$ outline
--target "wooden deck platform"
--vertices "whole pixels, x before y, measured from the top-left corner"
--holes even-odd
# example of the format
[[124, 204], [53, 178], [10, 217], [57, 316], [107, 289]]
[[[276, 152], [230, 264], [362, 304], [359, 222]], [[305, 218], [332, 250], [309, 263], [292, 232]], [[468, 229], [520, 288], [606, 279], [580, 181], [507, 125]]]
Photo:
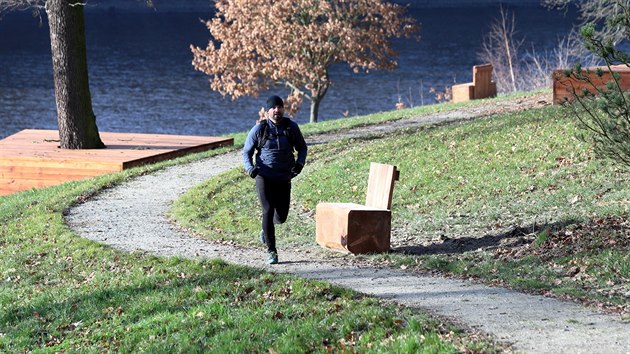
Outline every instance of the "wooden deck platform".
[[24, 130], [0, 141], [0, 195], [6, 195], [33, 188], [41, 188], [123, 170], [140, 165], [166, 160], [192, 153], [204, 151], [233, 144], [233, 138], [199, 136], [188, 136], [153, 134], [119, 133], [100, 132], [100, 136], [107, 148], [103, 149], [68, 150], [59, 148], [59, 136], [57, 130]]

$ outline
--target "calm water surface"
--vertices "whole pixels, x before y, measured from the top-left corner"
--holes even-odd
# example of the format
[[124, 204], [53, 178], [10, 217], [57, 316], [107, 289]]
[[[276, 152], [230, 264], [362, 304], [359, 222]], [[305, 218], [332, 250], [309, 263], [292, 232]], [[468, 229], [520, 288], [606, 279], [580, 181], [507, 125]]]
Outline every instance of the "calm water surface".
[[[210, 90], [207, 77], [192, 68], [189, 44], [205, 47], [210, 34], [198, 19], [211, 19], [211, 13], [167, 13], [148, 10], [140, 13], [87, 13], [86, 17], [89, 75], [93, 106], [100, 131], [178, 134], [191, 135], [217, 135], [247, 130], [251, 127], [264, 100], [269, 93], [263, 93], [260, 98], [246, 98], [233, 101]], [[479, 63], [476, 57], [483, 36], [489, 25], [498, 15], [498, 7], [485, 8], [443, 9], [413, 9], [410, 13], [422, 24], [421, 41], [396, 40], [395, 47], [400, 54], [398, 69], [392, 72], [375, 72], [368, 75], [354, 75], [343, 65], [334, 66], [331, 75], [334, 83], [321, 104], [320, 121], [393, 109], [400, 95], [407, 105], [434, 104], [434, 96], [428, 91], [432, 87], [442, 90], [454, 82], [471, 81], [471, 66]], [[45, 17], [43, 27], [28, 13], [9, 13], [0, 22], [0, 139], [26, 128], [57, 129], [48, 29]], [[570, 28], [575, 18], [560, 13], [532, 7], [514, 7], [519, 37], [524, 35], [528, 48], [531, 42], [538, 50], [551, 49]], [[304, 105], [296, 120], [304, 124], [308, 119], [308, 105]], [[280, 90], [272, 93], [285, 94]]]

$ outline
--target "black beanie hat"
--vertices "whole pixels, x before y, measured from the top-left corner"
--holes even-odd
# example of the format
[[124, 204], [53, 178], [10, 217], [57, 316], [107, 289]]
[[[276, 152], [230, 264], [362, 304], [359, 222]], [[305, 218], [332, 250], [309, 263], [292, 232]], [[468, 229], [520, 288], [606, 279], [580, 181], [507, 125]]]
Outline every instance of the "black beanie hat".
[[267, 106], [267, 109], [270, 109], [277, 106], [283, 107], [284, 105], [283, 100], [279, 97], [275, 95], [269, 97], [266, 102]]

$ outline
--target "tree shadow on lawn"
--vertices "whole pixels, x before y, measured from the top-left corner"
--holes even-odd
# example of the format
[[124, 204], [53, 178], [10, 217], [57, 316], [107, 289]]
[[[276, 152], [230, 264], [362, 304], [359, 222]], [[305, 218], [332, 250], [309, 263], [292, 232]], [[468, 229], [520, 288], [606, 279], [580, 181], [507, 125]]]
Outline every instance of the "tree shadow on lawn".
[[481, 249], [486, 251], [501, 248], [517, 248], [531, 243], [545, 230], [559, 230], [564, 228], [568, 225], [574, 224], [578, 222], [577, 220], [567, 220], [569, 221], [541, 224], [533, 224], [526, 226], [514, 226], [502, 233], [498, 234], [487, 234], [481, 237], [467, 237], [455, 238], [443, 237], [439, 240], [426, 245], [411, 245], [391, 248], [391, 252], [396, 253], [419, 255], [460, 254]]
[[[215, 289], [220, 282], [228, 284], [239, 281], [244, 277], [256, 277], [262, 274], [263, 270], [241, 267], [234, 273], [231, 268], [219, 264], [207, 268], [209, 272], [178, 279], [162, 276], [148, 276], [143, 280], [131, 285], [114, 286], [100, 285], [86, 288], [66, 297], [66, 292], [58, 289], [35, 297], [31, 302], [15, 302], [0, 313], [0, 329], [7, 337], [16, 336], [21, 332], [31, 332], [29, 341], [23, 344], [28, 348], [60, 344], [68, 336], [76, 336], [74, 331], [78, 323], [83, 323], [86, 327], [97, 326], [99, 322], [110, 326], [120, 321], [114, 318], [126, 315], [125, 321], [130, 326], [151, 327], [143, 323], [157, 323], [164, 322], [164, 316], [168, 315], [176, 319], [187, 315], [191, 307], [205, 304], [207, 299], [223, 291]], [[193, 284], [198, 288], [207, 289], [208, 294], [204, 296], [188, 296]], [[108, 336], [105, 329], [94, 336]], [[53, 295], [55, 301], [50, 301]]]

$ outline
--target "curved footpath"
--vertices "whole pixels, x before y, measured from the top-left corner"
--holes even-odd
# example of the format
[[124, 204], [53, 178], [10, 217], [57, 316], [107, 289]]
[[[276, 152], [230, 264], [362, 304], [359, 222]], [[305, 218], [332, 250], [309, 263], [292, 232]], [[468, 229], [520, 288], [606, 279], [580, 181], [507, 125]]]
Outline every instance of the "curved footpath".
[[[139, 177], [103, 192], [90, 200], [69, 210], [66, 219], [69, 226], [81, 236], [129, 252], [138, 251], [161, 256], [220, 258], [229, 263], [262, 268], [275, 272], [285, 272], [308, 278], [324, 280], [368, 294], [392, 300], [410, 307], [421, 308], [450, 320], [459, 325], [490, 334], [500, 341], [513, 344], [516, 351], [530, 353], [630, 353], [630, 323], [625, 323], [617, 317], [600, 313], [577, 304], [539, 296], [528, 295], [507, 289], [490, 287], [471, 282], [400, 270], [352, 264], [346, 257], [322, 257], [320, 252], [313, 250], [280, 250], [280, 264], [272, 266], [266, 264], [266, 253], [262, 246], [256, 249], [199, 239], [194, 237], [171, 223], [166, 215], [171, 203], [188, 189], [206, 180], [241, 164], [240, 151], [172, 167]], [[329, 140], [370, 134], [390, 132], [401, 128], [476, 118], [502, 112], [529, 109], [547, 104], [550, 98], [538, 95], [419, 117], [381, 125], [355, 129], [333, 135], [317, 136], [307, 139], [310, 144], [323, 143]]]

